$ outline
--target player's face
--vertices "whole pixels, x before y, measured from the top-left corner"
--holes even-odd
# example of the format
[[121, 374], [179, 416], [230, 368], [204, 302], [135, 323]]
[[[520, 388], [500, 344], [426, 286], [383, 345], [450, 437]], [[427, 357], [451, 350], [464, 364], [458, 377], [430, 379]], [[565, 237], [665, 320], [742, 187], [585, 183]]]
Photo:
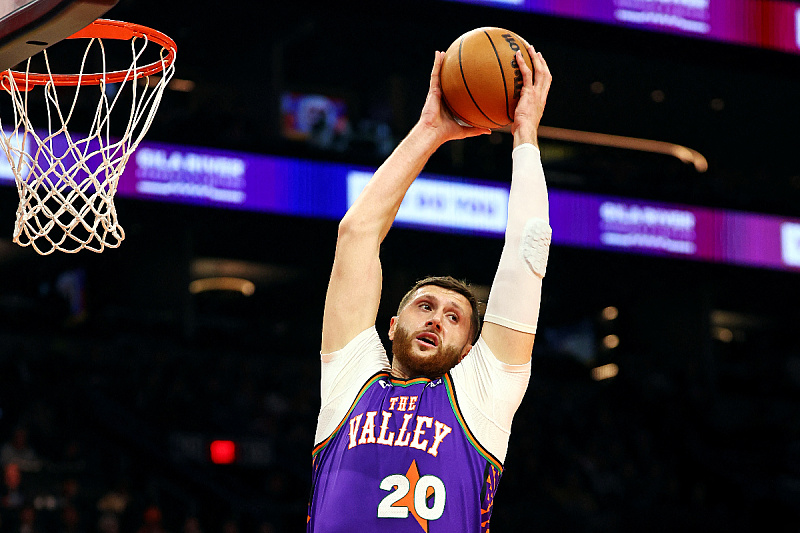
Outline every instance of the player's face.
[[441, 376], [461, 360], [470, 349], [471, 307], [468, 299], [454, 291], [431, 285], [419, 288], [397, 317], [392, 318], [389, 334], [394, 358], [392, 365], [396, 373], [407, 378], [420, 376], [433, 377]]

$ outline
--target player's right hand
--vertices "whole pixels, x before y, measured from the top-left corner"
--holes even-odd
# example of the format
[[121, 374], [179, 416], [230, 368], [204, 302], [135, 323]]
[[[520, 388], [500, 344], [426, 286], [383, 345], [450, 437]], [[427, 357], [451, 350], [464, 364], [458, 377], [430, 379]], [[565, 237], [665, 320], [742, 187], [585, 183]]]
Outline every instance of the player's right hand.
[[446, 54], [437, 50], [431, 75], [429, 89], [424, 106], [422, 110], [419, 124], [435, 132], [439, 144], [452, 140], [487, 134], [491, 133], [491, 129], [463, 126], [456, 122], [442, 100], [442, 92], [440, 82], [440, 74], [442, 63]]

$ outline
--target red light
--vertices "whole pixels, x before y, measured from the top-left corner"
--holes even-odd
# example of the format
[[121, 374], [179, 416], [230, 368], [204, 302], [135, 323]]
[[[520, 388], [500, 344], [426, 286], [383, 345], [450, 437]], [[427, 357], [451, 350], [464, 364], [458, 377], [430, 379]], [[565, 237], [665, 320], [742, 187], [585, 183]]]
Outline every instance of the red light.
[[234, 462], [236, 453], [235, 452], [236, 447], [234, 441], [222, 440], [211, 441], [210, 448], [210, 453], [211, 461], [216, 464], [230, 464]]

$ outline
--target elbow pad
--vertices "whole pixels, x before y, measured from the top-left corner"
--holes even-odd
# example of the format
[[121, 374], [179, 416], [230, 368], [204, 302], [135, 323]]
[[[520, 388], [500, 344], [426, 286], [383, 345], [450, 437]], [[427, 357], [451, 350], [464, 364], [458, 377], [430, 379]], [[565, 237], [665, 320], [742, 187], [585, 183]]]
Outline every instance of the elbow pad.
[[549, 223], [549, 211], [547, 191], [539, 150], [531, 144], [524, 144], [515, 148], [512, 153], [513, 164], [511, 189], [509, 195], [508, 218], [503, 249], [487, 304], [484, 321], [494, 323], [523, 333], [535, 333], [540, 309], [542, 279], [545, 275], [552, 232]]

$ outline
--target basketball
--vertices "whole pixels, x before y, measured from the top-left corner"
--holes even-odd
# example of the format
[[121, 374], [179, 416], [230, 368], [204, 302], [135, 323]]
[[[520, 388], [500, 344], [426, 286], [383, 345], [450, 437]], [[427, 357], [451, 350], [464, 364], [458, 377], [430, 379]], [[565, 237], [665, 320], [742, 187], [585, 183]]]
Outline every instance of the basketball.
[[532, 59], [527, 49], [528, 43], [513, 32], [498, 27], [484, 27], [469, 31], [454, 41], [448, 49], [441, 68], [440, 81], [444, 101], [456, 119], [471, 126], [495, 129], [504, 127], [513, 122], [515, 110], [523, 84], [522, 76], [515, 57], [516, 51], [520, 49], [527, 65], [533, 71]]

